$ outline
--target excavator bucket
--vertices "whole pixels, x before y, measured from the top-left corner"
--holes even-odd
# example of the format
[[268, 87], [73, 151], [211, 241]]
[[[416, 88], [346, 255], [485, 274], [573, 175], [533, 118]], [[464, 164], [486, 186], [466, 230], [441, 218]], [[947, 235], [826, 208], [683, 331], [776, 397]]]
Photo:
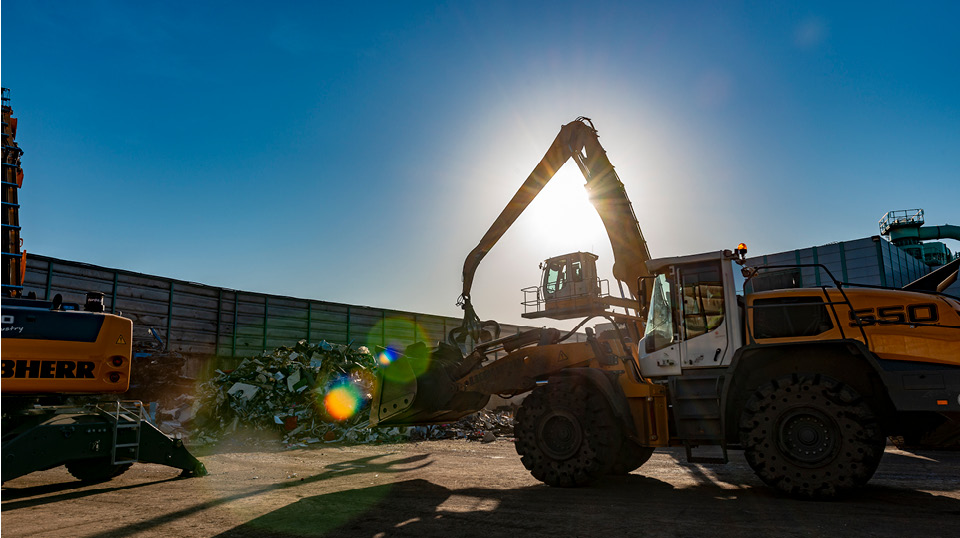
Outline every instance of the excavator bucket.
[[403, 354], [391, 359], [385, 357], [377, 371], [377, 380], [371, 406], [370, 425], [387, 426], [400, 426], [438, 424], [451, 422], [482, 409], [489, 400], [489, 394], [459, 390], [455, 381], [477, 366], [481, 360], [474, 355], [463, 356], [457, 347], [444, 343], [431, 350], [421, 341], [406, 348]]

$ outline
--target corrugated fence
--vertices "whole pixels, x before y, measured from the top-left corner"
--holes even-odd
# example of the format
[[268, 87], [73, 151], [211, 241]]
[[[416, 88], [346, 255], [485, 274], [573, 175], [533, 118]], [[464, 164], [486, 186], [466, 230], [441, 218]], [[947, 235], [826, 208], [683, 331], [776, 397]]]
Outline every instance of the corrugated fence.
[[[324, 340], [335, 343], [402, 348], [417, 341], [432, 343], [444, 339], [448, 331], [462, 323], [458, 318], [235, 290], [31, 254], [28, 259], [23, 292], [35, 292], [39, 298], [49, 299], [59, 292], [65, 301], [83, 303], [88, 290], [105, 294], [105, 308], [111, 312], [119, 312], [134, 321], [134, 346], [151, 346], [161, 339], [170, 350], [201, 358], [216, 357], [229, 365], [234, 358], [247, 357], [304, 339], [313, 342]], [[899, 287], [928, 272], [929, 268], [877, 236], [851, 241], [752, 258], [751, 264], [823, 263], [842, 281]], [[797, 274], [800, 286], [827, 284], [829, 278], [810, 267]], [[514, 334], [529, 327], [502, 325], [503, 335]], [[210, 364], [194, 364], [188, 369], [194, 372], [209, 368]], [[958, 282], [948, 292], [957, 293]], [[579, 333], [574, 339], [580, 341], [585, 337]]]
[[[39, 298], [49, 299], [60, 293], [65, 302], [83, 303], [87, 292], [95, 291], [104, 293], [106, 311], [122, 314], [134, 321], [134, 346], [151, 346], [161, 339], [169, 349], [193, 356], [217, 357], [229, 363], [231, 358], [247, 357], [304, 339], [313, 342], [324, 340], [335, 343], [402, 348], [417, 341], [432, 343], [444, 339], [449, 330], [460, 325], [461, 319], [457, 318], [235, 290], [31, 254], [28, 258], [24, 293], [35, 292]], [[502, 325], [502, 335], [513, 334], [530, 327]], [[204, 367], [196, 364], [191, 370]]]

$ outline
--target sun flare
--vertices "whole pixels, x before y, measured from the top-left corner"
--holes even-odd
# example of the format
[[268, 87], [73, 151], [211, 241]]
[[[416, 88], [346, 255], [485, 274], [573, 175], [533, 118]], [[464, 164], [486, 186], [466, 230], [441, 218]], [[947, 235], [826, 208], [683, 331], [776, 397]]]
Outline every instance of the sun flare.
[[585, 181], [574, 163], [568, 162], [557, 173], [528, 208], [530, 214], [527, 220], [527, 233], [537, 238], [537, 243], [549, 248], [550, 255], [579, 250], [595, 250], [602, 247], [608, 242], [600, 219], [595, 209], [590, 202], [584, 186]]

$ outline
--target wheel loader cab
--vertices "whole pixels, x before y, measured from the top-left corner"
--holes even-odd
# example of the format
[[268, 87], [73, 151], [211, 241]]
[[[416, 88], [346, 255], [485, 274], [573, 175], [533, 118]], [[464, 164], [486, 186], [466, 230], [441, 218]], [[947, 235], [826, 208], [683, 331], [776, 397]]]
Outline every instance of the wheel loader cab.
[[648, 261], [648, 267], [654, 275], [645, 333], [639, 350], [641, 372], [646, 376], [655, 377], [681, 374], [682, 370], [728, 366], [735, 350], [742, 344], [742, 325], [734, 280], [735, 269], [732, 260], [721, 251], [712, 253]]

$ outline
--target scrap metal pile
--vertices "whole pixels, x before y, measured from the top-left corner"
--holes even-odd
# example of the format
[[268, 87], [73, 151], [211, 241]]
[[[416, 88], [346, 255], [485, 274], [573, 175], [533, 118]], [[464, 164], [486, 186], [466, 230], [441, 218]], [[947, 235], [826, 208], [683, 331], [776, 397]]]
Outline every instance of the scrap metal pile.
[[150, 408], [155, 422], [168, 434], [185, 433], [183, 425], [191, 420], [196, 407], [193, 394], [194, 380], [182, 375], [187, 358], [177, 352], [146, 350], [134, 354], [130, 386], [124, 398], [154, 403]]
[[213, 378], [200, 385], [189, 416], [193, 417], [187, 426], [191, 442], [203, 444], [217, 442], [226, 436], [260, 433], [270, 438], [278, 434], [285, 447], [298, 447], [316, 443], [388, 443], [437, 438], [463, 438], [491, 441], [498, 436], [512, 436], [512, 413], [483, 411], [451, 425], [403, 428], [370, 428], [368, 417], [378, 359], [365, 346], [356, 349], [323, 341], [316, 345], [301, 341], [292, 347], [282, 347], [242, 361], [236, 368], [228, 371], [217, 370]]

